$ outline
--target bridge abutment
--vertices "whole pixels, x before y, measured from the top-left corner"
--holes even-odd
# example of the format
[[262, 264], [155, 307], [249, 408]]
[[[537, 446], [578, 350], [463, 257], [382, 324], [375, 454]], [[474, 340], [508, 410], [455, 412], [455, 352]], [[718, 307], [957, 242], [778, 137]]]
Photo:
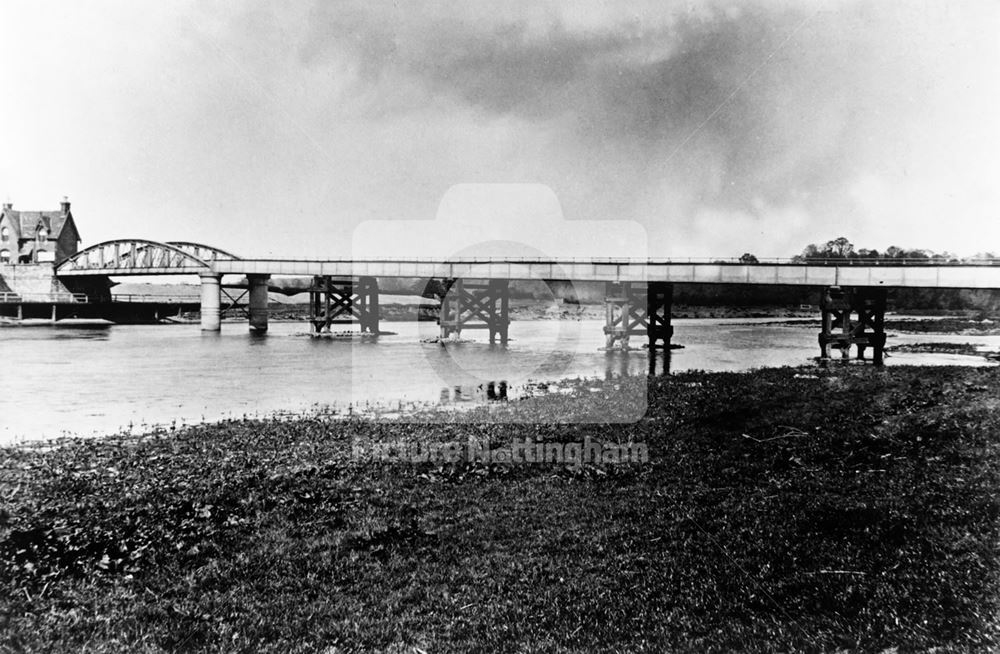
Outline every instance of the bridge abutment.
[[249, 330], [259, 333], [267, 333], [269, 316], [268, 305], [268, 282], [271, 275], [248, 275], [249, 295]]
[[221, 275], [214, 273], [201, 273], [201, 303], [200, 307], [201, 323], [201, 330], [215, 332], [220, 331], [221, 327]]
[[857, 359], [863, 360], [867, 348], [872, 347], [872, 362], [878, 366], [882, 365], [886, 337], [884, 329], [884, 319], [887, 303], [887, 289], [879, 287], [844, 287], [832, 286], [824, 289], [820, 304], [822, 319], [821, 331], [818, 337], [821, 359], [831, 359], [831, 349], [840, 349], [842, 359], [849, 359], [851, 345], [857, 346]]
[[671, 323], [671, 314], [673, 287], [671, 283], [653, 282], [642, 284], [628, 282], [614, 283], [609, 281], [606, 285], [606, 322], [604, 328], [607, 350], [621, 349], [629, 350], [631, 336], [640, 335], [646, 336], [650, 350], [658, 348], [669, 349], [673, 331]]

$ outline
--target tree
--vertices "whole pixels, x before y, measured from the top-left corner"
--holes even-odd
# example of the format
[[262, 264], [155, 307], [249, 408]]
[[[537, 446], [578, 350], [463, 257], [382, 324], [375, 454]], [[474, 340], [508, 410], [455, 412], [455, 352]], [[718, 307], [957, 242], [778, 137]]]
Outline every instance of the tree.
[[[812, 244], [806, 246], [801, 255], [794, 256], [792, 261], [800, 263], [810, 260], [823, 259], [856, 259], [879, 260], [896, 260], [901, 259], [921, 261], [931, 261], [943, 263], [956, 262], [960, 260], [956, 255], [948, 252], [936, 253], [932, 250], [926, 249], [914, 249], [908, 250], [894, 245], [889, 247], [882, 253], [875, 249], [861, 248], [855, 252], [853, 244], [844, 237], [838, 237], [822, 245]], [[994, 255], [987, 253], [973, 257], [992, 259]]]
[[854, 255], [854, 245], [850, 243], [846, 237], [839, 237], [826, 243], [824, 250], [832, 258], [847, 258]]
[[929, 259], [935, 256], [932, 251], [919, 249], [908, 250], [895, 246], [890, 246], [886, 251], [886, 258], [903, 259]]
[[820, 258], [820, 250], [818, 246], [814, 244], [808, 244], [801, 254], [793, 258], [794, 261], [799, 261], [811, 259]]
[[846, 237], [840, 237], [831, 240], [822, 245], [810, 244], [803, 251], [801, 258], [806, 260], [813, 259], [838, 259], [847, 258], [855, 256], [854, 247]]
[[744, 253], [739, 259], [740, 263], [747, 264], [755, 264], [760, 263], [756, 256], [750, 253]]

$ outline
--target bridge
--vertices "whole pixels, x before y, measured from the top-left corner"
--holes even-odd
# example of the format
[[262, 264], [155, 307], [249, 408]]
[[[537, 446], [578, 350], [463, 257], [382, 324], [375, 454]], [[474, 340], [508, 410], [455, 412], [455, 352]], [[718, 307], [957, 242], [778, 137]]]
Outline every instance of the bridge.
[[329, 332], [332, 324], [359, 322], [364, 333], [378, 334], [378, 279], [396, 277], [441, 280], [441, 338], [469, 329], [488, 329], [491, 342], [508, 340], [508, 282], [518, 280], [601, 282], [606, 284], [607, 321], [604, 328], [608, 348], [628, 348], [630, 336], [646, 336], [650, 348], [669, 347], [673, 331], [670, 322], [673, 283], [816, 286], [825, 289], [821, 297], [822, 332], [819, 337], [822, 356], [829, 357], [831, 347], [839, 349], [845, 357], [851, 345], [856, 345], [860, 359], [871, 346], [875, 362], [880, 364], [885, 341], [884, 318], [888, 288], [1000, 289], [1000, 261], [942, 262], [925, 259], [900, 260], [850, 259], [810, 260], [767, 259], [754, 262], [738, 260], [457, 258], [453, 259], [245, 259], [215, 247], [189, 242], [160, 242], [138, 239], [108, 241], [86, 248], [55, 266], [57, 277], [198, 274], [201, 280], [201, 327], [208, 332], [220, 330], [221, 282], [223, 275], [245, 275], [248, 284], [250, 329], [261, 333], [268, 329], [268, 280], [273, 276], [310, 276], [310, 320], [316, 333]]

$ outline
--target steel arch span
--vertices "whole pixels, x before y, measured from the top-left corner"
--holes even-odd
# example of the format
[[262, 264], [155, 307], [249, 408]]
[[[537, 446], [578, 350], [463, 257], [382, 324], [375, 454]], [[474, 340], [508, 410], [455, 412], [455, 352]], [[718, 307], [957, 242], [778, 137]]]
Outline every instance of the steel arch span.
[[202, 248], [207, 254], [233, 256], [217, 249], [190, 243], [172, 244], [140, 239], [119, 239], [96, 244], [85, 249], [57, 264], [55, 271], [58, 276], [103, 275], [109, 276], [132, 275], [194, 274], [213, 272], [210, 263], [192, 253], [195, 248]]
[[179, 241], [167, 241], [166, 244], [177, 248], [203, 261], [208, 262], [223, 260], [240, 260], [240, 257], [220, 248], [195, 242]]

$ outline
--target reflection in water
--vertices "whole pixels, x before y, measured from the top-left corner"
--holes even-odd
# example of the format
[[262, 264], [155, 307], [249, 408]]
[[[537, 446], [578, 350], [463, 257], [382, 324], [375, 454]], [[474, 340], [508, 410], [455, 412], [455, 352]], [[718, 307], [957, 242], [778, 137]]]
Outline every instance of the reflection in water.
[[670, 371], [671, 351], [657, 348], [652, 350], [643, 349], [624, 352], [620, 350], [613, 350], [605, 352], [604, 380], [611, 380], [617, 377], [633, 376], [644, 374], [651, 377], [661, 375], [668, 375]]
[[441, 387], [439, 395], [438, 404], [447, 404], [472, 401], [504, 402], [508, 400], [508, 384], [505, 379], [498, 382], [492, 381], [472, 387], [459, 384], [452, 387]]
[[648, 374], [651, 378], [657, 376], [657, 372], [658, 366], [661, 375], [669, 375], [670, 371], [671, 353], [671, 349], [654, 349], [649, 352], [648, 359], [649, 367]]
[[617, 350], [610, 350], [605, 353], [605, 372], [604, 379], [609, 381], [616, 377], [622, 377], [629, 376], [630, 372], [630, 363], [633, 358], [633, 352]]
[[506, 380], [502, 380], [496, 384], [492, 381], [487, 384], [487, 400], [496, 401], [507, 401], [507, 384]]

